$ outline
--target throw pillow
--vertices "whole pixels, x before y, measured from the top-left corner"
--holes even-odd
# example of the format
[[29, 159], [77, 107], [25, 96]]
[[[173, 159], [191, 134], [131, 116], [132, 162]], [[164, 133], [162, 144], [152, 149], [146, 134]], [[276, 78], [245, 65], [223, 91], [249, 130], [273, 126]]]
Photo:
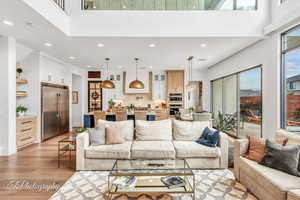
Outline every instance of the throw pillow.
[[299, 162], [300, 146], [286, 146], [284, 147], [280, 145], [267, 140], [266, 145], [266, 154], [263, 158], [261, 162], [259, 164], [282, 171], [295, 176], [300, 176], [298, 169]]
[[[249, 145], [248, 152], [243, 156], [246, 158], [252, 160], [256, 162], [260, 162], [263, 158], [265, 156], [266, 150], [266, 146], [265, 148], [266, 143], [265, 139], [252, 137], [253, 136], [247, 136], [247, 137], [249, 141]], [[287, 139], [283, 139], [278, 138], [274, 139], [273, 140], [273, 141], [283, 146], [286, 145], [287, 141]]]
[[106, 142], [104, 143], [109, 144], [121, 144], [125, 142], [125, 139], [123, 135], [122, 136], [122, 132], [117, 129], [111, 127], [107, 127], [106, 130]]
[[103, 124], [102, 124], [98, 126], [97, 127], [88, 129], [89, 131], [90, 145], [92, 146], [96, 146], [105, 144], [105, 130], [106, 126]]
[[214, 131], [210, 129], [207, 127], [206, 127], [203, 132], [203, 133], [199, 139], [195, 141], [198, 143], [209, 147], [216, 147], [217, 143], [219, 138], [220, 132], [216, 130], [217, 131]]

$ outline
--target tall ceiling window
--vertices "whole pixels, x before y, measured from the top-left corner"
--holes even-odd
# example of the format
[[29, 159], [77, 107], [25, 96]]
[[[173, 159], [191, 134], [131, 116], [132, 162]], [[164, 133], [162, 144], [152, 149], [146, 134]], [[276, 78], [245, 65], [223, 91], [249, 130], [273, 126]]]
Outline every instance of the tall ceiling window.
[[300, 133], [300, 25], [282, 34], [282, 91], [283, 95], [282, 96], [282, 121], [281, 126], [289, 131], [294, 132]]
[[251, 69], [228, 76], [212, 81], [212, 108], [214, 119], [214, 126], [220, 126], [221, 122], [225, 127], [223, 131], [234, 137], [243, 138], [247, 136], [261, 137], [262, 113], [262, 82], [261, 80], [262, 76], [261, 67], [256, 67]]

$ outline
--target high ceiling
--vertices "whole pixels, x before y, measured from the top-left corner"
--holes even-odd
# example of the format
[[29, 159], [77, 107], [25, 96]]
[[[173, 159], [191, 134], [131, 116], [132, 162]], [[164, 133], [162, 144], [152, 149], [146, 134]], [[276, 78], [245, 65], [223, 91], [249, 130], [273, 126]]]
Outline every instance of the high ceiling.
[[[13, 27], [0, 22], [0, 35], [10, 35], [15, 37], [19, 43], [23, 44], [35, 50], [39, 50], [65, 61], [81, 67], [87, 68], [88, 66], [97, 67], [103, 67], [105, 57], [111, 58], [111, 67], [117, 70], [122, 67], [124, 69], [134, 67], [134, 57], [140, 57], [140, 66], [155, 70], [166, 69], [176, 69], [181, 68], [186, 65], [186, 58], [191, 55], [195, 56], [194, 66], [198, 68], [203, 68], [208, 67], [226, 58], [257, 41], [260, 38], [254, 37], [216, 37], [194, 38], [116, 38], [112, 37], [108, 38], [98, 37], [68, 37], [38, 14], [21, 2], [9, 4], [9, 8], [5, 6], [0, 6], [0, 20], [10, 20], [14, 23]], [[54, 46], [45, 46], [45, 43], [49, 43]], [[99, 42], [105, 46], [98, 47]], [[149, 47], [150, 44], [155, 44], [155, 47]], [[76, 59], [69, 59], [72, 55]]]

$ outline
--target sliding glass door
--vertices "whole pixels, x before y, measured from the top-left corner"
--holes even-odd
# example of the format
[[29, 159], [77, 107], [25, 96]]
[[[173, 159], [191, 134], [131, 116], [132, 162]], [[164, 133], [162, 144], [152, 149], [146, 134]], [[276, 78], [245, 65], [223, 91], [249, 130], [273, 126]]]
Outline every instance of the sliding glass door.
[[239, 98], [240, 106], [239, 104], [240, 114], [240, 120], [239, 137], [244, 138], [247, 136], [261, 137], [262, 115], [262, 99], [261, 76], [261, 68], [257, 68], [250, 70], [239, 73]]
[[261, 85], [262, 83], [261, 78], [262, 76], [261, 67], [257, 67], [246, 71], [241, 72], [212, 81], [212, 110], [214, 118], [214, 126], [219, 128], [222, 127], [223, 131], [235, 137], [243, 138], [249, 135], [257, 137], [261, 137], [262, 113], [262, 89]]

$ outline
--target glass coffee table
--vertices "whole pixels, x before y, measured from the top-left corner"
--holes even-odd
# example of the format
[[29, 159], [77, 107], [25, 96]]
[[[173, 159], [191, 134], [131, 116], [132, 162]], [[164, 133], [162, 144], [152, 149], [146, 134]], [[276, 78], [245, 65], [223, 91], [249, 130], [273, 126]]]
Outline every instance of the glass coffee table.
[[173, 160], [116, 160], [108, 176], [108, 199], [112, 199], [115, 195], [126, 195], [130, 197], [135, 197], [146, 194], [152, 196], [157, 196], [166, 194], [169, 195], [177, 195], [182, 194], [189, 195], [191, 199], [195, 199], [195, 176], [189, 165], [185, 159], [177, 159]]

